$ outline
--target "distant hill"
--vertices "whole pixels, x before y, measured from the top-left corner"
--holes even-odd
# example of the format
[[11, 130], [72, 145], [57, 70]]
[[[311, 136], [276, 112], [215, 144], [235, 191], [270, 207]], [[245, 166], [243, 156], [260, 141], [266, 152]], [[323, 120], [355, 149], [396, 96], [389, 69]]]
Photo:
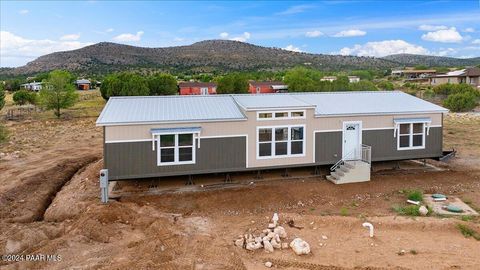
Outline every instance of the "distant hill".
[[[472, 59], [462, 59], [407, 55], [395, 55], [382, 58], [349, 56], [304, 53], [294, 52], [276, 48], [264, 47], [242, 42], [225, 40], [206, 40], [186, 46], [182, 46], [159, 48], [148, 48], [103, 42], [75, 50], [54, 53], [42, 56], [24, 66], [12, 69], [8, 68], [0, 70], [0, 76], [25, 76], [57, 69], [66, 69], [79, 74], [92, 75], [101, 75], [116, 71], [150, 69], [159, 69], [165, 71], [179, 72], [183, 71], [196, 72], [267, 70], [279, 70], [301, 65], [310, 66], [322, 70], [387, 69], [406, 64], [411, 65], [429, 63], [435, 63], [435, 65], [462, 65], [479, 61]], [[440, 59], [452, 59], [448, 61]]]
[[399, 63], [399, 64], [407, 66], [423, 65], [431, 67], [437, 67], [442, 66], [446, 67], [467, 66], [475, 66], [480, 64], [480, 57], [472, 58], [467, 58], [465, 59], [459, 58], [446, 57], [438, 56], [418, 55], [412, 54], [396, 54], [383, 57], [383, 59]]

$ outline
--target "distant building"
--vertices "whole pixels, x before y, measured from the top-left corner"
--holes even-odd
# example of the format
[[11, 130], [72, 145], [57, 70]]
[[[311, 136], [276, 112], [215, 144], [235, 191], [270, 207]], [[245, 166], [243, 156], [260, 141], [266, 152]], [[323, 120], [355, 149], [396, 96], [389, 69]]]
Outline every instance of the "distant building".
[[336, 76], [325, 76], [320, 80], [323, 81], [327, 81], [332, 82], [338, 79], [337, 78]]
[[276, 93], [287, 92], [288, 90], [288, 86], [282, 82], [278, 81], [249, 81], [249, 93], [253, 94], [266, 93]]
[[468, 68], [460, 70], [448, 72], [449, 73], [436, 75], [429, 77], [430, 85], [436, 85], [448, 83], [456, 84], [463, 83], [469, 84], [475, 87], [480, 88], [480, 68], [472, 67], [473, 68]]
[[34, 80], [34, 82], [22, 84], [19, 86], [23, 89], [29, 90], [31, 91], [35, 91], [37, 92], [41, 90], [42, 88], [42, 82], [35, 82]]
[[203, 95], [216, 94], [217, 86], [217, 84], [212, 82], [181, 82], [178, 84], [180, 96], [181, 95]]
[[348, 76], [349, 83], [356, 83], [360, 81], [360, 78], [357, 76]]
[[428, 76], [435, 75], [436, 71], [437, 70], [420, 70], [408, 69], [405, 69], [401, 70], [392, 70], [391, 75], [394, 76], [400, 77], [404, 77], [407, 79], [427, 78]]
[[76, 80], [75, 84], [78, 90], [89, 90], [91, 85], [91, 84], [90, 80], [84, 79], [78, 79], [80, 80]]

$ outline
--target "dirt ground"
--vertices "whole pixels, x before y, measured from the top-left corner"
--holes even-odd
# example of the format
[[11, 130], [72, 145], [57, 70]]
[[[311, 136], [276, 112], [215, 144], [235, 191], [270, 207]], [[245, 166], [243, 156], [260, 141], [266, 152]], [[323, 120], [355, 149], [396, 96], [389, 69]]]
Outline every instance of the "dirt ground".
[[[454, 148], [459, 151], [457, 156], [447, 164], [428, 162], [443, 170], [409, 169], [402, 165], [400, 170], [388, 169], [376, 169], [370, 182], [335, 186], [321, 177], [295, 177], [272, 181], [253, 181], [253, 175], [244, 174], [243, 178], [251, 178], [254, 183], [223, 188], [206, 188], [202, 191], [179, 191], [162, 194], [132, 193], [105, 204], [99, 203], [98, 171], [102, 168], [101, 151], [102, 131], [94, 126], [95, 118], [83, 116], [57, 120], [43, 117], [6, 123], [11, 133], [10, 143], [1, 145], [0, 174], [0, 254], [17, 254], [17, 257], [3, 256], [0, 265], [1, 269], [266, 269], [264, 262], [271, 261], [276, 269], [480, 269], [480, 241], [461, 235], [456, 224], [464, 224], [480, 232], [480, 218], [464, 219], [444, 216], [416, 217], [400, 216], [393, 210], [393, 206], [405, 204], [405, 189], [421, 189], [426, 193], [443, 193], [457, 196], [478, 211], [480, 206], [480, 117], [473, 115], [456, 115], [445, 117], [445, 149]], [[289, 241], [298, 236], [310, 243], [312, 254], [297, 257], [290, 249], [266, 253], [262, 250], [252, 252], [233, 246], [233, 240], [240, 234], [264, 230], [274, 212], [279, 212], [280, 221], [287, 231]], [[369, 238], [367, 230], [361, 226], [365, 220], [375, 225], [375, 238]], [[37, 254], [60, 256], [27, 261]], [[291, 228], [285, 222], [292, 220], [304, 229]], [[7, 259], [25, 260], [16, 263]]]

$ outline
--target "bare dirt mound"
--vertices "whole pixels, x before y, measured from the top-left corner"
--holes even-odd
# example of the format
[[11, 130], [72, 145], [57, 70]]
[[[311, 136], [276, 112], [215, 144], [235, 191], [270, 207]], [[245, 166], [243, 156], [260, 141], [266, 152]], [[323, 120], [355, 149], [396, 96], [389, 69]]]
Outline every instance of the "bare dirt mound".
[[2, 206], [0, 209], [0, 219], [9, 222], [29, 222], [42, 220], [45, 210], [47, 209], [55, 195], [62, 187], [67, 182], [68, 182], [77, 171], [98, 158], [96, 155], [88, 155], [81, 158], [59, 160], [57, 165], [53, 166], [35, 174], [19, 179], [19, 184], [7, 190], [3, 191], [0, 195], [0, 203]]

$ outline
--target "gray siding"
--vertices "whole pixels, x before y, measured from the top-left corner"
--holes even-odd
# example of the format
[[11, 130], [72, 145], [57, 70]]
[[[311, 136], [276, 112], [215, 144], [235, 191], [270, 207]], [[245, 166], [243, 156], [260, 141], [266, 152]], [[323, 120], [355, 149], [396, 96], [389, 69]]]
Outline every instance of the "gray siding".
[[[430, 127], [429, 135], [425, 137], [426, 149], [412, 150], [397, 150], [397, 138], [393, 137], [394, 129], [370, 130], [364, 130], [362, 134], [363, 143], [372, 147], [372, 161], [379, 161], [396, 160], [409, 159], [430, 158], [442, 156], [442, 127]], [[315, 134], [315, 164], [333, 164], [341, 158], [342, 154], [342, 131], [336, 132], [323, 132]]]
[[325, 132], [315, 133], [315, 164], [333, 164], [342, 158], [342, 132], [341, 131], [337, 132]]
[[372, 161], [398, 160], [405, 159], [412, 159], [425, 158], [438, 157], [442, 155], [442, 127], [431, 127], [429, 131], [429, 135], [426, 135], [425, 140], [425, 149], [413, 150], [397, 150], [397, 138], [393, 136], [394, 134], [394, 129], [380, 130], [369, 130], [363, 131], [363, 144], [370, 145], [372, 148]]
[[110, 180], [153, 177], [167, 176], [222, 172], [242, 170], [246, 168], [246, 137], [229, 137], [227, 138], [209, 138], [201, 139], [201, 147], [196, 149], [196, 164], [165, 166], [157, 166], [157, 151], [152, 151], [152, 142], [142, 142], [107, 143], [104, 150], [105, 168], [109, 169], [109, 176]]

